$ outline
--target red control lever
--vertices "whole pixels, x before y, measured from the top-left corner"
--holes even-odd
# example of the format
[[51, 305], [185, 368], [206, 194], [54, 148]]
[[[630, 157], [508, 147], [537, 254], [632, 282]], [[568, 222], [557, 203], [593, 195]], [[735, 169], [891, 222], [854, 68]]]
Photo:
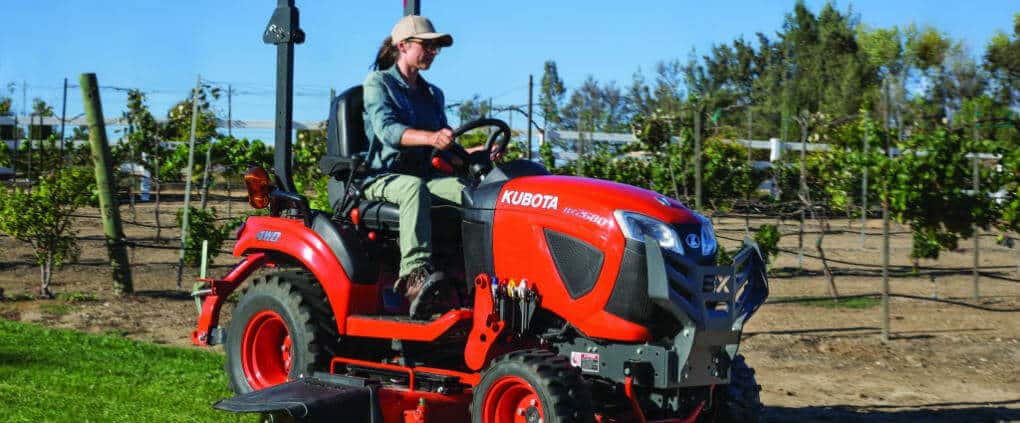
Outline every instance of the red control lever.
[[439, 170], [444, 173], [449, 174], [453, 174], [454, 171], [452, 166], [446, 161], [438, 156], [436, 156], [431, 159], [431, 163], [433, 167]]

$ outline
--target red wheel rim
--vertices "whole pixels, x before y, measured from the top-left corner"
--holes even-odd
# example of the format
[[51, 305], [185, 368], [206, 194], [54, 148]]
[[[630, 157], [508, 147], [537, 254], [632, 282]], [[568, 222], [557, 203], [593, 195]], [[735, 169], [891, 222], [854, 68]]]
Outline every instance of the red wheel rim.
[[253, 390], [258, 390], [275, 385], [286, 382], [291, 368], [291, 340], [285, 321], [275, 311], [266, 310], [258, 313], [250, 319], [245, 329], [241, 346], [241, 360], [244, 376]]
[[504, 376], [495, 381], [486, 394], [482, 408], [483, 414], [483, 421], [494, 423], [537, 423], [544, 418], [544, 412], [538, 394], [532, 386], [520, 377], [512, 376]]

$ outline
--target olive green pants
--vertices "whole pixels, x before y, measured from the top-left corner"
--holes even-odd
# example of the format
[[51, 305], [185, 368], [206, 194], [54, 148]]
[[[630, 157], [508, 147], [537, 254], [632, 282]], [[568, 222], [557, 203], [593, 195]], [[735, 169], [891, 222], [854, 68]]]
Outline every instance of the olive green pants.
[[466, 185], [453, 176], [428, 180], [414, 176], [399, 174], [387, 174], [371, 182], [363, 191], [364, 197], [369, 200], [390, 202], [399, 206], [399, 244], [401, 255], [399, 277], [405, 276], [418, 267], [431, 263], [431, 220], [430, 209], [434, 197], [461, 205], [461, 192]]

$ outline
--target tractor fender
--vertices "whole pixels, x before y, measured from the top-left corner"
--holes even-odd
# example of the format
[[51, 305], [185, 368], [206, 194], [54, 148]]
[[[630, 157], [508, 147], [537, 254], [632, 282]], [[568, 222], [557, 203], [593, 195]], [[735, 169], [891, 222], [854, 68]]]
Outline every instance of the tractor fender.
[[234, 250], [234, 256], [244, 256], [253, 252], [273, 252], [287, 256], [300, 263], [313, 274], [322, 287], [335, 318], [339, 335], [346, 334], [346, 317], [352, 314], [375, 314], [379, 306], [378, 295], [378, 286], [373, 284], [354, 284], [341, 264], [333, 250], [316, 232], [305, 226], [303, 220], [275, 217], [253, 216], [248, 218], [239, 230]]

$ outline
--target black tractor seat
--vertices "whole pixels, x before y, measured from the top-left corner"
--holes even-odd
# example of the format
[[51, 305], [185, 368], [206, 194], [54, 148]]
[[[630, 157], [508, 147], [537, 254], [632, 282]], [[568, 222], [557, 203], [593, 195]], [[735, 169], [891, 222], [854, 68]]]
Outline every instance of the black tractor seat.
[[[393, 203], [378, 201], [361, 200], [357, 207], [360, 219], [360, 225], [367, 229], [383, 232], [399, 232], [399, 207]], [[433, 204], [430, 211], [434, 229], [457, 229], [463, 215], [461, 207], [447, 204]]]

